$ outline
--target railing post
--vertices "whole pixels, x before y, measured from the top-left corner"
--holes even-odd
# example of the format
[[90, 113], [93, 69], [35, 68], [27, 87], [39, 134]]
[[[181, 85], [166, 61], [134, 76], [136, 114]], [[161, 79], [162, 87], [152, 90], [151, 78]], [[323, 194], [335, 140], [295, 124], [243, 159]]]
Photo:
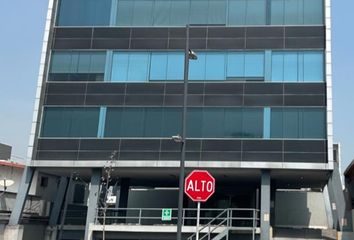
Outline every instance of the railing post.
[[256, 218], [255, 220], [256, 216], [256, 211], [257, 210], [253, 209], [253, 217], [252, 222], [253, 220], [252, 227], [252, 240], [255, 240], [255, 222]]
[[183, 209], [182, 214], [182, 226], [185, 226], [185, 209]]
[[142, 209], [140, 207], [139, 211], [139, 215], [138, 224], [141, 225]]
[[208, 230], [208, 240], [212, 239], [211, 238], [210, 224], [209, 223]]

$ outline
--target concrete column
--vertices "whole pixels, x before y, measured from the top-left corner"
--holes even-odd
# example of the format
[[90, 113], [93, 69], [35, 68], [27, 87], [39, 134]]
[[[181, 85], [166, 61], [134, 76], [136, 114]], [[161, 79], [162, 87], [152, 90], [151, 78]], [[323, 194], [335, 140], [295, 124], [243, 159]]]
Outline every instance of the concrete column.
[[57, 240], [57, 235], [58, 229], [55, 227], [47, 227], [45, 231], [45, 233], [44, 240]]
[[85, 240], [91, 240], [92, 235], [89, 231], [90, 224], [94, 224], [96, 210], [98, 202], [100, 187], [101, 178], [102, 174], [102, 169], [98, 168], [93, 168], [95, 169], [92, 169], [91, 181], [89, 195], [87, 212], [87, 216], [85, 230]]
[[270, 174], [269, 170], [262, 170], [261, 179], [261, 201], [260, 224], [261, 230], [260, 239], [263, 240], [269, 240], [270, 238], [270, 197], [271, 192], [270, 181]]
[[26, 166], [23, 172], [23, 173], [16, 198], [15, 204], [10, 217], [9, 221], [9, 225], [18, 225], [20, 222], [20, 220], [22, 213], [26, 200], [31, 184], [33, 177], [35, 169], [31, 167]]
[[53, 207], [50, 215], [49, 224], [50, 226], [54, 226], [58, 224], [60, 213], [61, 208], [62, 208], [66, 190], [68, 186], [68, 178], [66, 177], [61, 177], [60, 182], [59, 188], [58, 189]]
[[23, 235], [24, 227], [23, 225], [7, 225], [5, 229], [4, 236], [4, 240], [21, 240], [23, 239]]

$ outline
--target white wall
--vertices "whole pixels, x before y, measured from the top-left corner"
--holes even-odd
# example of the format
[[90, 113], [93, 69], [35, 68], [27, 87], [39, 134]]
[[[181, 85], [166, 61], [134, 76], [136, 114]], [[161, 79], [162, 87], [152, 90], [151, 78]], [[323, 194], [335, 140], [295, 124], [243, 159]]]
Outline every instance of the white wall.
[[326, 214], [324, 197], [322, 192], [296, 191], [276, 191], [275, 208], [275, 226], [280, 227], [292, 227], [315, 228], [328, 228], [327, 216]]

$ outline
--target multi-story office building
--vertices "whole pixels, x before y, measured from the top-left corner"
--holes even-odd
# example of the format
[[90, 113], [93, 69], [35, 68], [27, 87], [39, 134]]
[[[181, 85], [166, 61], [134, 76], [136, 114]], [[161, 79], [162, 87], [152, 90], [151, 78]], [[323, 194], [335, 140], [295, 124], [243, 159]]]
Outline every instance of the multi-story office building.
[[[25, 193], [35, 170], [68, 177], [73, 172], [90, 185], [86, 224], [86, 235], [99, 238], [102, 229], [96, 227], [102, 223], [95, 218], [101, 175], [113, 151], [117, 151], [110, 164], [114, 169], [111, 184], [121, 191], [117, 196], [116, 207], [123, 208], [176, 208], [181, 145], [172, 140], [171, 136], [181, 133], [182, 118], [184, 65], [184, 50], [186, 42], [198, 56], [198, 60], [190, 60], [189, 68], [187, 114], [186, 170], [207, 169], [216, 177], [216, 194], [201, 208], [208, 209], [201, 214], [207, 219], [213, 216], [212, 209], [245, 208], [256, 209], [256, 218], [251, 226], [245, 218], [235, 227], [246, 227], [243, 232], [231, 231], [229, 237], [254, 235], [263, 239], [287, 233], [288, 228], [327, 228], [344, 230], [346, 221], [336, 201], [342, 194], [337, 194], [332, 174], [336, 164], [333, 160], [332, 119], [331, 28], [330, 0], [80, 0], [50, 0], [46, 26], [29, 151], [30, 160], [22, 186]], [[134, 225], [133, 230], [124, 225], [110, 225], [107, 229], [109, 239], [175, 239], [175, 228], [171, 226], [153, 225], [146, 228], [139, 217], [139, 225]], [[66, 179], [53, 207], [50, 224], [57, 225], [60, 206], [64, 198]], [[10, 224], [18, 224], [24, 195], [17, 199], [17, 207], [10, 220]], [[192, 217], [184, 222], [184, 238], [193, 231], [187, 228], [195, 223]], [[183, 208], [194, 208], [193, 203], [186, 198]], [[186, 24], [190, 24], [190, 38], [186, 39]], [[175, 224], [174, 212], [171, 224]]]

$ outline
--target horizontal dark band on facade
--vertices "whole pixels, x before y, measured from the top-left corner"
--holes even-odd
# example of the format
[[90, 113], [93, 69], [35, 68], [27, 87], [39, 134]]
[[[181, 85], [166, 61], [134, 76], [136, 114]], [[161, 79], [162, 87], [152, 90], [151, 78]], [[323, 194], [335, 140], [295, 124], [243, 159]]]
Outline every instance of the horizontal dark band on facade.
[[[326, 148], [327, 142], [324, 140], [205, 140], [188, 140], [186, 147], [186, 159], [197, 161], [249, 161], [272, 162], [295, 162], [318, 163], [327, 163], [327, 157]], [[171, 140], [161, 139], [100, 139], [38, 139], [38, 150], [36, 154], [36, 160], [108, 160], [113, 150], [119, 150], [119, 160], [180, 160], [180, 145]]]
[[[272, 27], [266, 26], [264, 27], [208, 27], [192, 28], [190, 32], [190, 47], [197, 50], [210, 49], [314, 49], [324, 49], [325, 45], [325, 31], [323, 26]], [[172, 49], [184, 49], [185, 45], [185, 28], [113, 28], [55, 28], [52, 48], [55, 49]]]
[[[188, 104], [191, 106], [326, 106], [325, 83], [216, 83], [189, 83], [189, 91]], [[85, 105], [89, 106], [98, 105], [119, 106], [123, 105], [132, 106], [181, 106], [183, 103], [183, 83], [47, 83], [44, 105], [76, 105], [80, 106]]]

